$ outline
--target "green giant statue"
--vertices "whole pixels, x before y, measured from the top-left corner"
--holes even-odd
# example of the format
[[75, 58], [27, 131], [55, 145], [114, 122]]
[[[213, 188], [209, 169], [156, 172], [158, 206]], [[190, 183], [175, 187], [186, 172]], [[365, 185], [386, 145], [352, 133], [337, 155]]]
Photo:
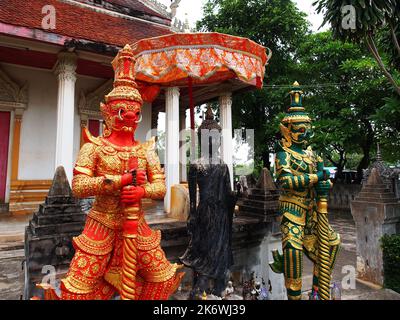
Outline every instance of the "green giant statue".
[[282, 139], [276, 146], [276, 175], [281, 191], [279, 202], [279, 211], [281, 218], [282, 247], [283, 255], [279, 254], [277, 250], [273, 252], [274, 262], [270, 264], [273, 271], [284, 274], [288, 300], [301, 300], [303, 257], [303, 251], [314, 264], [312, 293], [318, 293], [321, 300], [329, 300], [331, 275], [340, 244], [340, 237], [330, 226], [328, 222], [327, 202], [330, 189], [332, 185], [329, 179], [329, 175], [324, 169], [323, 160], [313, 152], [309, 145], [309, 141], [312, 135], [311, 120], [302, 105], [303, 93], [298, 83], [294, 82], [291, 93], [291, 105], [280, 125]]

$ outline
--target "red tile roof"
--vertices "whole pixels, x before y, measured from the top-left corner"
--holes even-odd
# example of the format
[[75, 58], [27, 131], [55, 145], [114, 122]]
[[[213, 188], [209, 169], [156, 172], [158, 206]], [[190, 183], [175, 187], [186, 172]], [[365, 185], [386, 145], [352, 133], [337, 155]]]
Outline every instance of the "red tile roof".
[[[170, 34], [169, 28], [156, 25], [148, 22], [112, 16], [108, 14], [95, 11], [94, 10], [69, 3], [55, 0], [0, 0], [0, 22], [13, 25], [37, 29], [74, 38], [87, 40], [120, 46], [133, 43], [144, 38]], [[46, 5], [53, 5], [56, 10], [56, 29], [52, 30], [43, 30], [41, 24], [42, 20], [45, 16], [42, 12], [42, 8]]]

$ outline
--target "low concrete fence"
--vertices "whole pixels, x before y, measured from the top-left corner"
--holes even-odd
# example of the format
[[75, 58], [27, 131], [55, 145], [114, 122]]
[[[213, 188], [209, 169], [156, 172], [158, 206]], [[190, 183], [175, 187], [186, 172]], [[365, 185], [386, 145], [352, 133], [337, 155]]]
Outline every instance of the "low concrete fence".
[[330, 192], [329, 201], [328, 205], [329, 209], [342, 210], [350, 210], [350, 203], [357, 195], [361, 190], [361, 184], [347, 184], [335, 183], [331, 191]]

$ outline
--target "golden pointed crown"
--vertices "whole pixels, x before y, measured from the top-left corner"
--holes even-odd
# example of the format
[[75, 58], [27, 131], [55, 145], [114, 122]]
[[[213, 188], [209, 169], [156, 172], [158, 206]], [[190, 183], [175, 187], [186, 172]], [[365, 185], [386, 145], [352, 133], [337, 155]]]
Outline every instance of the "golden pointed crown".
[[115, 58], [112, 63], [115, 75], [114, 78], [114, 82], [112, 91], [107, 95], [106, 94], [105, 99], [106, 103], [117, 100], [126, 100], [135, 101], [141, 104], [143, 103], [142, 98], [137, 88], [138, 87], [135, 81], [134, 73], [135, 59], [130, 46], [126, 45], [123, 49], [121, 49]]
[[297, 81], [293, 83], [291, 90], [289, 93], [291, 97], [291, 104], [283, 120], [282, 119], [282, 123], [305, 122], [310, 122], [311, 120], [309, 116], [302, 104], [303, 94], [300, 84]]

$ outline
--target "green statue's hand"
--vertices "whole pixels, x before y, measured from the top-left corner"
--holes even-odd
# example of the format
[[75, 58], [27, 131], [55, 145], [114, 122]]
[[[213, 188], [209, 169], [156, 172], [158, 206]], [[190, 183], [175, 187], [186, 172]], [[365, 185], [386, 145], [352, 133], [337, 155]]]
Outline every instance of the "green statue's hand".
[[327, 170], [325, 170], [324, 165], [323, 159], [319, 156], [317, 158], [317, 173], [318, 181], [325, 181], [329, 179], [330, 175], [329, 171]]
[[328, 170], [325, 170], [321, 169], [323, 170], [318, 170], [317, 174], [318, 180], [319, 182], [324, 181], [325, 181], [329, 180], [330, 174]]
[[329, 179], [326, 181], [320, 181], [315, 185], [315, 189], [317, 194], [317, 197], [328, 197], [330, 188], [331, 188], [332, 184]]

